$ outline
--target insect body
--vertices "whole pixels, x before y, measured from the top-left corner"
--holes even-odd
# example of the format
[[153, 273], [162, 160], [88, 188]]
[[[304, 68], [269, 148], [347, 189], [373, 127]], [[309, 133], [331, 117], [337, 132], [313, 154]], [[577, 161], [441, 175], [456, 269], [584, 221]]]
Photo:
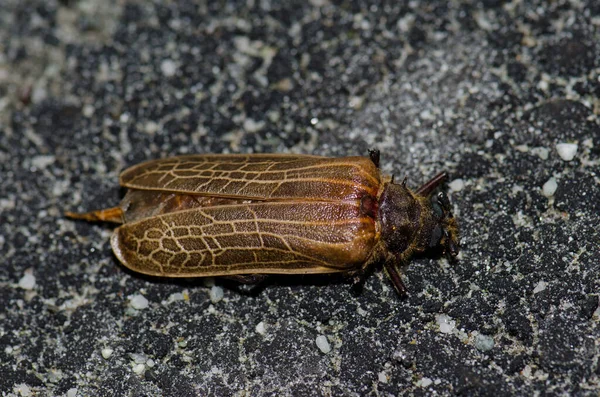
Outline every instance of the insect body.
[[451, 256], [458, 254], [458, 232], [448, 199], [442, 192], [432, 200], [430, 195], [445, 178], [445, 174], [440, 174], [417, 190], [412, 192], [405, 183], [395, 184], [391, 178], [382, 176], [379, 170], [379, 151], [372, 151], [370, 157], [330, 158], [315, 156], [262, 154], [258, 155], [189, 155], [145, 162], [125, 170], [120, 177], [120, 184], [129, 190], [118, 207], [82, 214], [67, 212], [67, 216], [80, 219], [121, 223], [112, 236], [111, 243], [114, 253], [124, 265], [137, 272], [166, 277], [234, 276], [276, 274], [357, 273], [378, 261], [383, 261], [385, 269], [398, 292], [403, 295], [406, 291], [399, 274], [399, 268], [415, 253], [438, 247]]

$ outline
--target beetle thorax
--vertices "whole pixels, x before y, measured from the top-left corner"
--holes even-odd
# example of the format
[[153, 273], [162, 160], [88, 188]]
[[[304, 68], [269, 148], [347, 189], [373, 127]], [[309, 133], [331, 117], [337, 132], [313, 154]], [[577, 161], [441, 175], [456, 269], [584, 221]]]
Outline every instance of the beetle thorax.
[[415, 239], [419, 233], [421, 228], [421, 204], [411, 191], [403, 185], [399, 184], [388, 183], [384, 188], [383, 192], [380, 197], [379, 206], [379, 218], [381, 225], [381, 238], [390, 253], [399, 256], [412, 246]]

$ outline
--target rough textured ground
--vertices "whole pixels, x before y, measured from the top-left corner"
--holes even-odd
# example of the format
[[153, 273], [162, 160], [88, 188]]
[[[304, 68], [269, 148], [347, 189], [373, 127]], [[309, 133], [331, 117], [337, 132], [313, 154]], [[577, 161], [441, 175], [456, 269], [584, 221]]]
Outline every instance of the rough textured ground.
[[[136, 396], [248, 395], [331, 396], [570, 394], [599, 394], [600, 178], [600, 7], [596, 1], [410, 1], [354, 2], [332, 0], [219, 2], [201, 5], [186, 1], [3, 0], [0, 5], [0, 384], [3, 395]], [[401, 302], [379, 270], [373, 273], [359, 292], [341, 277], [276, 278], [254, 297], [238, 292], [233, 283], [146, 278], [125, 270], [109, 249], [110, 226], [69, 221], [61, 215], [65, 209], [89, 210], [118, 203], [122, 193], [117, 186], [119, 170], [140, 161], [183, 153], [288, 152], [336, 156], [364, 154], [372, 147], [381, 149], [383, 169], [417, 185], [441, 170], [448, 170], [453, 182], [447, 189], [462, 229], [462, 254], [454, 265], [444, 259], [416, 258], [405, 273], [410, 297]], [[577, 143], [577, 153], [570, 162], [560, 158], [555, 145], [560, 143]], [[318, 336], [326, 337], [331, 351], [317, 347]]]

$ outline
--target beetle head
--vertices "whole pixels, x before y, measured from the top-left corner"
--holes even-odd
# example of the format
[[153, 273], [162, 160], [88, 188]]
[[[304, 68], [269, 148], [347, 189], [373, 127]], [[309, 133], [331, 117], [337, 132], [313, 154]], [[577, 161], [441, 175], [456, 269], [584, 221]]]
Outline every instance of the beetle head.
[[457, 223], [451, 212], [451, 207], [447, 197], [443, 192], [432, 198], [427, 195], [416, 194], [411, 191], [403, 184], [388, 183], [384, 189], [379, 202], [379, 219], [381, 223], [381, 238], [388, 251], [399, 258], [407, 258], [415, 253], [439, 249], [444, 254], [454, 258], [459, 252]]

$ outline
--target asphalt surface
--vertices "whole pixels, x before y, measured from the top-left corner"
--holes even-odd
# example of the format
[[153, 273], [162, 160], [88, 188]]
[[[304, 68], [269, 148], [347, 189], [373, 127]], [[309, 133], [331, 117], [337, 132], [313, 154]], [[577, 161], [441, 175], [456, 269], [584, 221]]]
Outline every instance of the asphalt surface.
[[[0, 386], [3, 396], [214, 396], [581, 395], [599, 395], [600, 183], [600, 7], [595, 1], [347, 2], [320, 0], [288, 2], [267, 1], [193, 3], [189, 1], [3, 1], [0, 5]], [[401, 301], [379, 267], [374, 269], [360, 289], [342, 277], [275, 277], [251, 292], [225, 280], [172, 280], [140, 276], [122, 267], [110, 250], [111, 225], [71, 221], [62, 215], [65, 210], [85, 211], [118, 204], [124, 192], [118, 188], [119, 171], [140, 161], [187, 153], [286, 152], [332, 156], [365, 155], [370, 147], [382, 150], [382, 169], [416, 187], [443, 169], [451, 175], [445, 187], [460, 225], [462, 250], [456, 263], [430, 256], [415, 258], [403, 274], [410, 296]]]

